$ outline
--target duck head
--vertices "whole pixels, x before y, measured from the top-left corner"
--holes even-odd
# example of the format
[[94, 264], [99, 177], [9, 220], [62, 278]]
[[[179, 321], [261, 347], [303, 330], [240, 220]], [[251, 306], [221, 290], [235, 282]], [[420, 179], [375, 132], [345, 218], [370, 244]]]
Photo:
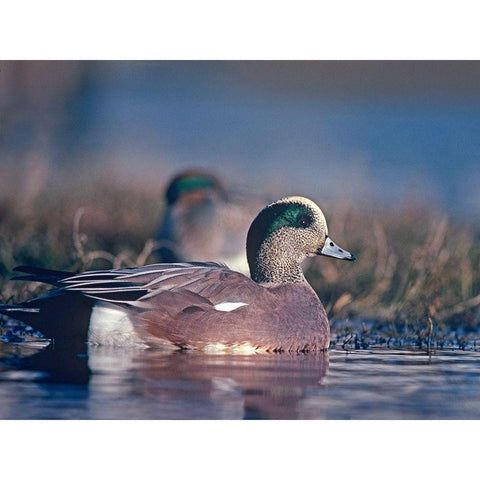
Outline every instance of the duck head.
[[303, 197], [294, 196], [284, 198], [265, 207], [257, 216], [251, 224], [247, 237], [247, 257], [252, 279], [259, 283], [280, 283], [305, 281], [300, 264], [307, 257], [318, 255], [323, 255], [350, 261], [356, 260], [355, 256], [335, 244], [328, 234], [328, 230], [325, 218], [320, 208], [312, 201]]
[[171, 180], [165, 193], [165, 197], [168, 207], [180, 201], [191, 204], [199, 203], [208, 198], [215, 195], [223, 199], [226, 197], [226, 192], [220, 181], [217, 177], [210, 173], [198, 170], [188, 170], [178, 174]]

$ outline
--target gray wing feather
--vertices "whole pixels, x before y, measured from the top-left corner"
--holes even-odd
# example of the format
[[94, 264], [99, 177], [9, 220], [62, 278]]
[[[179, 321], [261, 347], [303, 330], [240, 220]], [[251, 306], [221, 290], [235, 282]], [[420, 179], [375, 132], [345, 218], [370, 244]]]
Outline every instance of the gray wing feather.
[[[210, 262], [193, 262], [189, 263], [155, 264], [142, 267], [118, 269], [103, 271], [93, 271], [81, 273], [58, 280], [57, 285], [61, 290], [78, 292], [95, 299], [138, 307], [151, 308], [150, 301], [162, 292], [175, 292], [178, 301], [178, 294], [185, 292], [185, 301], [188, 302], [189, 293], [193, 293], [208, 300], [208, 304], [225, 301], [246, 301], [259, 286], [249, 278], [242, 274], [229, 270], [226, 265]], [[228, 289], [231, 293], [226, 296], [221, 293]]]

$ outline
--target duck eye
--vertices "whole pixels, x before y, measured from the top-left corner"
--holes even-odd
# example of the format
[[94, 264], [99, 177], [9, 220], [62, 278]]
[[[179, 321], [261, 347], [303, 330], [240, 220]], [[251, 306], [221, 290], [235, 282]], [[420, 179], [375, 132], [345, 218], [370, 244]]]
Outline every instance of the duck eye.
[[305, 216], [300, 217], [298, 221], [297, 222], [298, 226], [305, 228], [311, 225], [312, 220], [309, 216], [303, 215]]

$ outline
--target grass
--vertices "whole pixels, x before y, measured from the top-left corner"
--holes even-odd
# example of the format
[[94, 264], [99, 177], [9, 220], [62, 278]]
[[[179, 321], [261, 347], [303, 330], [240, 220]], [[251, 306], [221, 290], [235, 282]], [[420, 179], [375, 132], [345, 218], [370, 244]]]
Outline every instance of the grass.
[[[392, 341], [398, 346], [405, 343], [426, 346], [466, 345], [461, 336], [472, 338], [478, 333], [480, 325], [480, 247], [478, 226], [454, 224], [442, 213], [411, 205], [396, 211], [366, 210], [358, 211], [354, 208], [344, 207], [344, 216], [332, 209], [330, 231], [339, 230], [359, 259], [355, 268], [332, 262], [317, 262], [310, 267], [308, 278], [324, 302], [331, 318], [333, 331], [344, 331], [343, 341], [349, 336], [357, 337], [357, 342], [368, 344]], [[352, 319], [363, 319], [362, 325], [355, 324]]]
[[[392, 211], [335, 202], [319, 202], [326, 214], [332, 239], [355, 254], [359, 260], [353, 264], [327, 258], [315, 259], [308, 264], [307, 277], [326, 307], [332, 326], [332, 341], [345, 348], [364, 348], [376, 344], [412, 344], [422, 346], [468, 345], [478, 332], [480, 325], [480, 240], [478, 226], [456, 224], [440, 212], [410, 205]], [[29, 196], [5, 195], [0, 202], [0, 302], [23, 301], [42, 291], [44, 286], [10, 281], [14, 267], [22, 264], [75, 271], [90, 269], [142, 265], [156, 260], [154, 238], [163, 208], [161, 187], [143, 189], [107, 178], [98, 178], [92, 183], [79, 182], [76, 188], [58, 185]]]

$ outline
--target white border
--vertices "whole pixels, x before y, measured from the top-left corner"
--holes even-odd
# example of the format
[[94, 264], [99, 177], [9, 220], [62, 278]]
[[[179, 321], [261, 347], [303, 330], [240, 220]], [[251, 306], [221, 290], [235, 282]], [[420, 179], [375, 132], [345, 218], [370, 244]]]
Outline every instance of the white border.
[[85, 0], [81, 2], [69, 2], [54, 0], [40, 2], [16, 0], [2, 5], [2, 18], [0, 32], [0, 58], [5, 59], [475, 59], [479, 58], [478, 21], [475, 2], [460, 0], [454, 2], [406, 0], [402, 2], [344, 0], [340, 2], [317, 0], [298, 0], [294, 2], [261, 0], [236, 2], [215, 0], [138, 1], [132, 2]]
[[477, 446], [467, 432], [473, 426], [467, 422], [443, 421], [319, 421], [32, 421], [1, 421], [2, 437], [2, 470], [19, 478], [37, 477], [46, 474], [52, 479], [80, 479], [99, 478], [104, 474], [111, 478], [146, 478], [150, 477], [171, 478], [243, 478], [323, 478], [330, 473], [334, 478], [377, 479], [404, 477], [421, 478], [424, 474], [431, 478], [458, 478], [472, 474], [476, 465]]

